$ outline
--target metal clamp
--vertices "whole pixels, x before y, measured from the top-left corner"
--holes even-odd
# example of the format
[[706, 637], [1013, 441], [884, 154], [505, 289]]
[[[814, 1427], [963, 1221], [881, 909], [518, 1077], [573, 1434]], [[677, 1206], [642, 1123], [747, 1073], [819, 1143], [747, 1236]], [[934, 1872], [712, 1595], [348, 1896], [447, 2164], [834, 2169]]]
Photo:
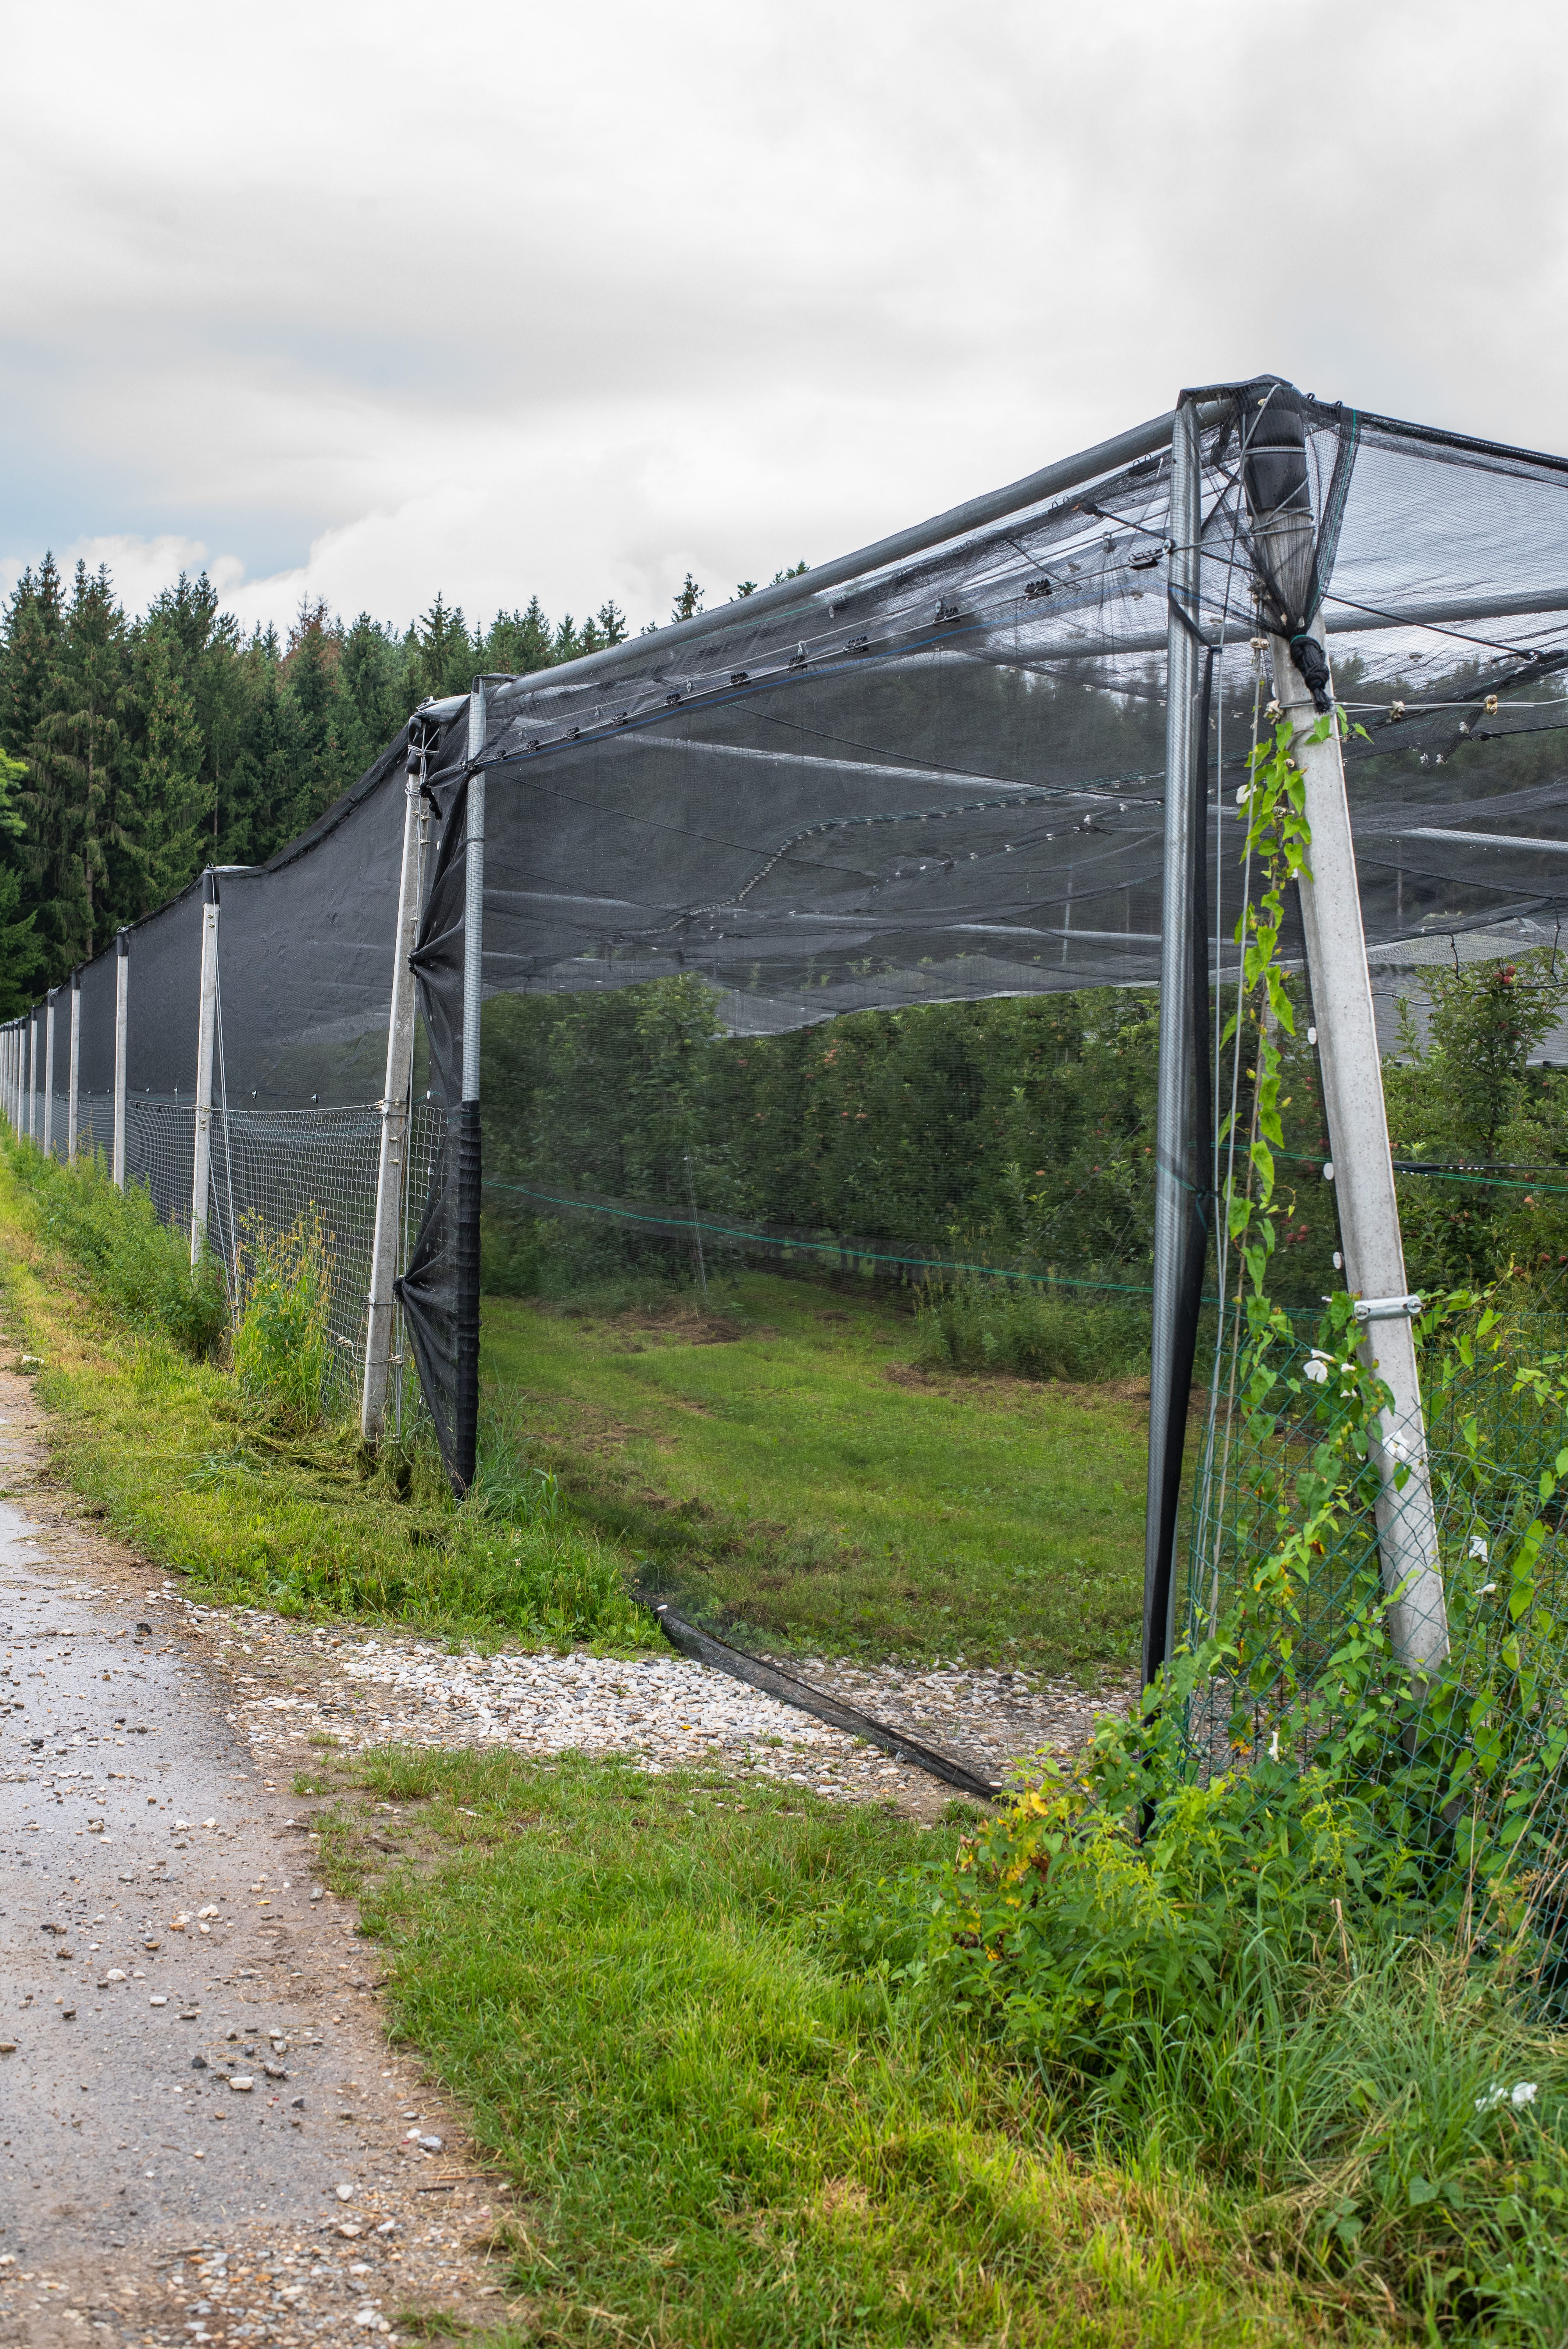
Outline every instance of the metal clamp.
[[1356, 1321], [1361, 1323], [1406, 1318], [1414, 1319], [1424, 1310], [1424, 1299], [1418, 1294], [1409, 1294], [1385, 1298], [1359, 1299], [1355, 1300], [1353, 1309]]

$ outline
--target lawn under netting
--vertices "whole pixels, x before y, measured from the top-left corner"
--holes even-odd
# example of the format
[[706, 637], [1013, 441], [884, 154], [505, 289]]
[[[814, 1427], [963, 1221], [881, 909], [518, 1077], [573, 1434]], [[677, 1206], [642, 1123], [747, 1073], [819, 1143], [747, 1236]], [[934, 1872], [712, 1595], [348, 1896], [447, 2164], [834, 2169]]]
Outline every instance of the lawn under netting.
[[962, 1656], [968, 1661], [1055, 1669], [1127, 1660], [1135, 1641], [1140, 1596], [1146, 1392], [1136, 1380], [1083, 1387], [1005, 1376], [967, 1377], [923, 1365], [914, 1314], [866, 1290], [745, 1272], [701, 1303], [695, 1290], [651, 1292], [645, 1310], [486, 1299], [483, 1363], [487, 1399], [522, 1453], [555, 1467], [575, 1509], [649, 1564], [650, 1575], [740, 1640], [804, 1651]]

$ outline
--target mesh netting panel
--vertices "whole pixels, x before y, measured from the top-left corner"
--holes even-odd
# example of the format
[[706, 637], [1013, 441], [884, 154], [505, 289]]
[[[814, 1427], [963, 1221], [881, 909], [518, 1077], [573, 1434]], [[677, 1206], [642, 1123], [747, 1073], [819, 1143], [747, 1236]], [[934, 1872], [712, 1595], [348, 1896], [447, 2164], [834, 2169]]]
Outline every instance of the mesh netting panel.
[[129, 1095], [127, 1104], [125, 1168], [127, 1183], [146, 1185], [160, 1218], [190, 1230], [194, 1160], [195, 1107], [193, 1099], [160, 1098], [145, 1092]]
[[323, 1259], [329, 1271], [328, 1329], [346, 1373], [363, 1349], [381, 1119], [375, 1108], [300, 1111], [253, 1111], [231, 1108], [213, 1116], [210, 1238], [222, 1251], [242, 1295], [257, 1241], [263, 1237], [319, 1230]]

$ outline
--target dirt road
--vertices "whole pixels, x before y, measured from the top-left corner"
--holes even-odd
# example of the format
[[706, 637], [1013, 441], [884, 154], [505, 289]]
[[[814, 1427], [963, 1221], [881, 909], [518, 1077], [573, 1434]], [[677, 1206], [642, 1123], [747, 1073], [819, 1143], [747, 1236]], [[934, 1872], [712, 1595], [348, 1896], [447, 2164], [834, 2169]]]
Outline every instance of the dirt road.
[[481, 2325], [500, 2316], [499, 2276], [481, 2247], [505, 2207], [496, 2182], [480, 2177], [455, 2115], [407, 2056], [388, 2050], [376, 1992], [377, 1961], [348, 1907], [314, 1881], [311, 1807], [263, 1778], [238, 1724], [233, 1688], [185, 1631], [149, 1569], [80, 1522], [42, 1476], [39, 1412], [25, 1378], [0, 1373], [0, 2343], [38, 2349], [95, 2338], [144, 2344], [414, 2339], [398, 2313], [439, 2309]]

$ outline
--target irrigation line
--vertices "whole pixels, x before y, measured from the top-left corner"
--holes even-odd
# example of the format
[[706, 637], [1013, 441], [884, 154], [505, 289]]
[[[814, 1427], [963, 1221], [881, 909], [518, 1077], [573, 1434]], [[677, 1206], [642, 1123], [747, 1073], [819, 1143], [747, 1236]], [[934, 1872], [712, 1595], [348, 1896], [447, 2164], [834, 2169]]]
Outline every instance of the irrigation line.
[[1146, 1297], [1153, 1292], [1149, 1285], [1119, 1283], [936, 1258], [922, 1255], [897, 1255], [880, 1251], [852, 1239], [821, 1240], [725, 1226], [709, 1218], [630, 1208], [566, 1194], [557, 1194], [527, 1185], [486, 1178], [481, 1187], [531, 1198], [550, 1206], [665, 1228], [672, 1238], [698, 1228], [715, 1237], [748, 1242], [774, 1249], [783, 1248], [882, 1264], [915, 1267], [931, 1271], [965, 1273], [1030, 1284], [1044, 1288], [1068, 1288]]
[[692, 1624], [668, 1600], [639, 1589], [634, 1595], [655, 1615], [671, 1645], [680, 1653], [720, 1671], [858, 1738], [965, 1793], [986, 1801], [995, 1800], [1003, 1782], [984, 1779], [959, 1761], [768, 1664]]

